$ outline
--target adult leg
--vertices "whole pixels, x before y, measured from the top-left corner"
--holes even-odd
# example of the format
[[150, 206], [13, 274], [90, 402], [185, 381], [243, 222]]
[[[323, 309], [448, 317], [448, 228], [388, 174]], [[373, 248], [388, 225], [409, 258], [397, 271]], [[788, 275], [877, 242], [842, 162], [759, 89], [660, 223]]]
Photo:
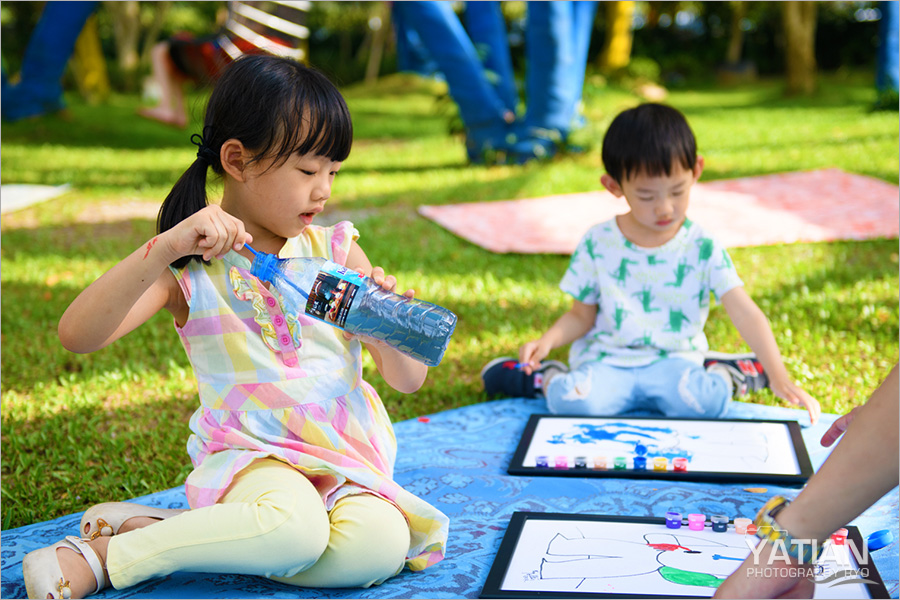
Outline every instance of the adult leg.
[[392, 23], [396, 37], [397, 68], [398, 72], [413, 72], [425, 77], [434, 76], [439, 70], [437, 63], [432, 59], [424, 45], [417, 31], [406, 22], [406, 14], [402, 11], [392, 10]]
[[732, 384], [724, 376], [706, 371], [704, 367], [688, 360], [677, 358], [668, 358], [639, 369], [638, 378], [639, 393], [658, 410], [667, 416], [674, 417], [702, 417], [713, 418], [723, 416], [727, 410], [732, 394]]
[[517, 161], [522, 162], [535, 158], [548, 158], [554, 155], [558, 147], [565, 142], [571, 129], [582, 93], [587, 55], [597, 2], [588, 1], [578, 2], [567, 1], [545, 2], [530, 1], [528, 5], [528, 18], [526, 30], [526, 98], [527, 106], [524, 132], [520, 136], [523, 140], [514, 145], [512, 151]]
[[379, 584], [402, 571], [410, 544], [409, 528], [405, 517], [392, 503], [370, 494], [360, 494], [343, 498], [336, 503], [330, 514], [331, 532], [326, 550], [313, 566], [290, 577], [271, 577], [276, 581], [304, 587], [330, 588], [335, 587], [368, 587]]
[[505, 24], [499, 2], [495, 0], [466, 2], [465, 16], [467, 29], [470, 37], [481, 57], [486, 69], [493, 74], [494, 86], [500, 99], [507, 110], [514, 114], [518, 104], [518, 97]]
[[556, 414], [568, 414], [598, 416], [622, 414], [636, 407], [634, 392], [636, 382], [633, 369], [608, 366], [598, 362], [582, 363], [577, 369], [556, 375], [545, 384], [545, 395], [550, 412]]
[[438, 64], [447, 82], [450, 94], [458, 105], [461, 118], [466, 128], [466, 146], [469, 159], [473, 162], [484, 162], [491, 159], [489, 155], [495, 151], [503, 151], [508, 147], [507, 136], [513, 132], [507, 120], [508, 112], [488, 79], [474, 46], [463, 28], [450, 3], [443, 2], [406, 1], [393, 3], [393, 10], [402, 20], [405, 26], [414, 28], [430, 54]]
[[900, 77], [900, 50], [898, 50], [898, 23], [900, 23], [900, 3], [894, 0], [877, 3], [882, 15], [879, 30], [879, 39], [877, 51], [876, 70], [876, 87], [879, 94], [879, 105], [883, 104], [885, 108], [891, 108], [896, 109], [897, 104], [898, 84]]
[[6, 85], [1, 99], [3, 119], [15, 120], [56, 111], [63, 108], [61, 79], [78, 37], [86, 21], [99, 3], [95, 1], [73, 1], [69, 2], [54, 1], [46, 2], [37, 26], [30, 37], [24, 56], [18, 85]]
[[582, 114], [580, 114], [586, 71], [587, 60], [592, 32], [598, 4], [595, 0], [578, 0], [573, 3], [573, 35], [572, 50], [574, 59], [570, 65], [570, 74], [568, 81], [571, 87], [570, 96], [572, 100], [569, 118], [569, 129], [566, 133], [570, 133], [573, 128], [583, 126], [584, 119]]

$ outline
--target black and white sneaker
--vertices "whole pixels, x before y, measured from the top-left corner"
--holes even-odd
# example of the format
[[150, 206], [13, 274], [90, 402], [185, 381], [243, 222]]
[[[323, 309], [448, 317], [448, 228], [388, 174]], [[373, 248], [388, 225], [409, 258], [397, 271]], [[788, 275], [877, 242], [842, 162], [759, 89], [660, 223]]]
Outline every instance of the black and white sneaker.
[[546, 377], [557, 372], [563, 373], [568, 372], [568, 367], [559, 361], [551, 360], [541, 362], [539, 369], [528, 375], [520, 368], [518, 360], [513, 357], [501, 357], [493, 360], [486, 364], [481, 373], [486, 393], [490, 396], [502, 395], [506, 397], [534, 398], [543, 395], [543, 384]]
[[733, 354], [709, 352], [704, 355], [704, 368], [710, 372], [717, 372], [722, 374], [732, 381], [734, 390], [734, 396], [740, 396], [769, 387], [769, 380], [755, 354], [751, 353], [741, 354]]

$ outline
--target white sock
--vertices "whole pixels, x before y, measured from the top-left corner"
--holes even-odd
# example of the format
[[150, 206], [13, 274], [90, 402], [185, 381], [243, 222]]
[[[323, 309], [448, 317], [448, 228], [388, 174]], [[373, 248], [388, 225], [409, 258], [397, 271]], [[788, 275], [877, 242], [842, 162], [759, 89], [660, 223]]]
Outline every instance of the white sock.
[[735, 383], [728, 369], [722, 365], [716, 364], [712, 364], [707, 370], [708, 373], [714, 374], [719, 376], [723, 378], [729, 388], [733, 394], [736, 388]]

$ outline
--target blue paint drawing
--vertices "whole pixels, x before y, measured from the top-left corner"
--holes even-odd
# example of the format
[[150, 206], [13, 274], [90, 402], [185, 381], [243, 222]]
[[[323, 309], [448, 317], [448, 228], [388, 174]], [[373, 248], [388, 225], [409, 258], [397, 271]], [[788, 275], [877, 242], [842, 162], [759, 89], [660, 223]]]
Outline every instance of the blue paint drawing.
[[773, 472], [796, 473], [796, 463], [789, 444], [790, 440], [784, 426], [737, 422], [677, 421], [618, 418], [611, 420], [587, 417], [542, 421], [535, 433], [529, 450], [538, 454], [561, 453], [573, 457], [581, 455], [594, 456], [646, 456], [649, 461], [657, 457], [664, 457], [670, 461], [677, 457], [686, 457], [697, 469], [703, 462], [704, 470], [717, 470], [727, 472]]

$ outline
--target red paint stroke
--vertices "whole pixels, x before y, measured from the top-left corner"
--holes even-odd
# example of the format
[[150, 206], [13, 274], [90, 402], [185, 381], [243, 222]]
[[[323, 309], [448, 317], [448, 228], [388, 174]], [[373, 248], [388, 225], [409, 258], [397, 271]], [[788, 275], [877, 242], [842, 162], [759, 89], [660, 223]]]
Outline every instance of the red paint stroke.
[[691, 549], [676, 544], [657, 543], [653, 544], [646, 544], [656, 550], [669, 551], [673, 551], [677, 549], [682, 549], [688, 551]]
[[146, 251], [144, 256], [143, 259], [146, 259], [151, 249], [156, 243], [158, 239], [159, 238], [155, 237], [150, 241], [149, 241], [146, 247]]

